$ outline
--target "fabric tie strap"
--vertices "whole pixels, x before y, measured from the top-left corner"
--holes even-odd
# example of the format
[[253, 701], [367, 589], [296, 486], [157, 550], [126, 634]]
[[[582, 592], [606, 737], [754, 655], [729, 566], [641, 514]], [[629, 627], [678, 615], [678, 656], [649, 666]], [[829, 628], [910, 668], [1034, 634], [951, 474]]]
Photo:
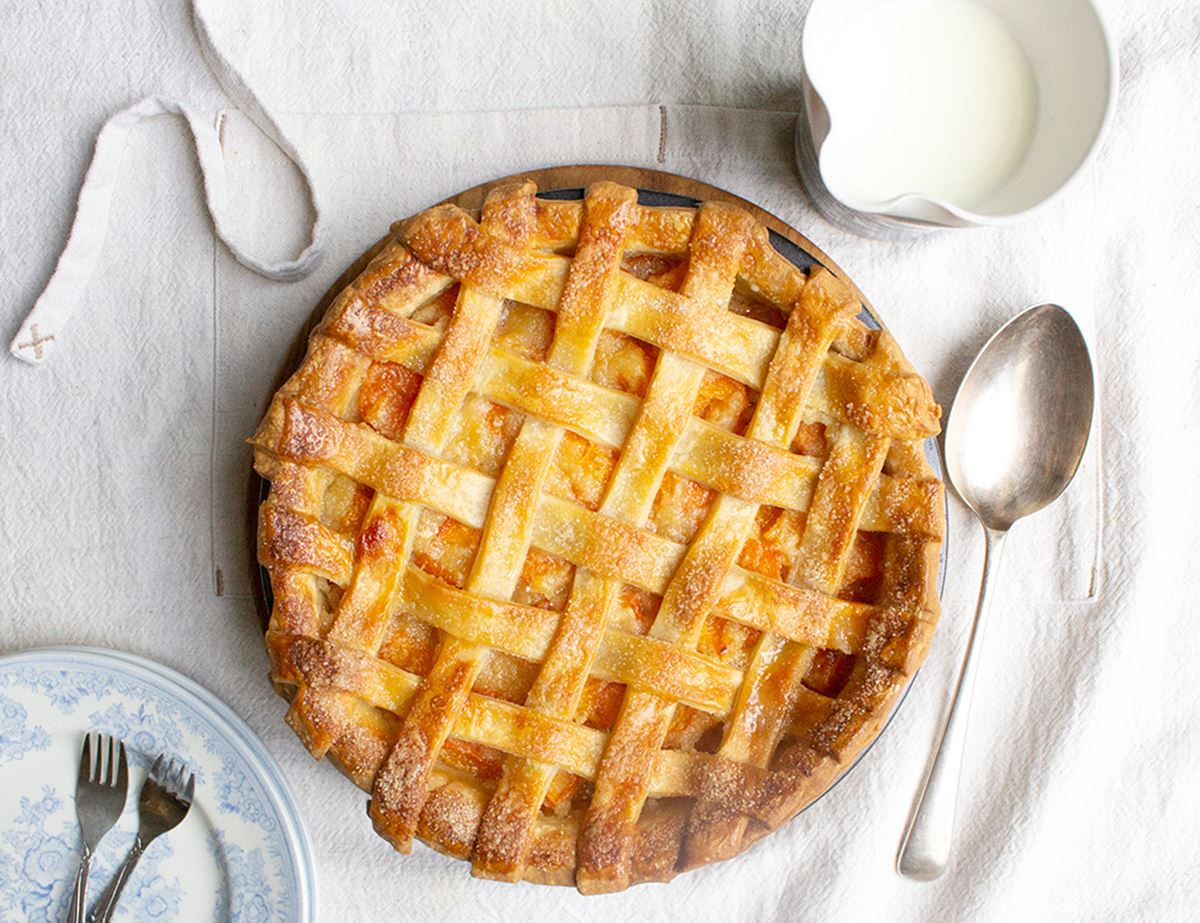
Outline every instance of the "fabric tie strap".
[[110, 208], [124, 150], [133, 128], [145, 118], [165, 114], [182, 114], [191, 129], [204, 182], [206, 203], [217, 235], [240, 263], [271, 280], [294, 281], [307, 275], [318, 265], [324, 250], [323, 226], [315, 188], [305, 162], [251, 89], [213, 43], [204, 14], [193, 1], [193, 21], [200, 50], [212, 74], [225, 93], [292, 162], [301, 174], [308, 191], [312, 220], [308, 245], [295, 259], [274, 263], [255, 258], [230, 238], [231, 222], [226, 209], [226, 181], [218, 121], [176, 101], [150, 96], [112, 115], [98, 134], [92, 159], [79, 194], [71, 231], [53, 273], [10, 345], [10, 352], [19, 359], [35, 365], [43, 363], [81, 299], [97, 265], [107, 231]]

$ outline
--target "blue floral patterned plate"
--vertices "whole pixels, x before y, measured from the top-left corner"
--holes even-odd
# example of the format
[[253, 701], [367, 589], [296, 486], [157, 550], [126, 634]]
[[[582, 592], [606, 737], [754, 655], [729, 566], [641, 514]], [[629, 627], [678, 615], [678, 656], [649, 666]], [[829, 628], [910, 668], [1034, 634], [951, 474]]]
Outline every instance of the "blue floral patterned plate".
[[39, 649], [0, 657], [0, 923], [59, 921], [65, 917], [80, 846], [74, 803], [75, 777], [83, 735], [89, 729], [117, 735], [125, 741], [130, 763], [130, 784], [125, 813], [100, 845], [92, 871], [90, 896], [95, 900], [130, 846], [137, 827], [137, 794], [149, 765], [160, 751], [184, 759], [196, 775], [195, 800], [184, 822], [149, 846], [124, 892], [115, 918], [130, 921], [228, 921], [308, 923], [317, 917], [313, 856], [299, 811], [275, 761], [247, 725], [208, 691], [178, 673], [133, 655], [93, 648], [60, 647]]

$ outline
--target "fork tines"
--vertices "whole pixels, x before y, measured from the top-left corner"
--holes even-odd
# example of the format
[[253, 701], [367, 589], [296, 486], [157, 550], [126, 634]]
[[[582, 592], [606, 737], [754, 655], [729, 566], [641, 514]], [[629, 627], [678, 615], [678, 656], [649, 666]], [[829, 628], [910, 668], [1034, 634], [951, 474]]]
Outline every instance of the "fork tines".
[[163, 764], [166, 754], [160, 754], [152, 766], [149, 774], [151, 778], [169, 792], [188, 803], [192, 800], [194, 792], [195, 774], [188, 771], [186, 764], [180, 761], [177, 766], [174, 758], [169, 759], [165, 768]]
[[96, 742], [94, 756], [92, 744], [93, 733], [89, 732], [86, 736], [81, 751], [78, 778], [91, 783], [109, 786], [123, 785], [123, 779], [128, 776], [124, 742], [112, 735], [95, 732]]

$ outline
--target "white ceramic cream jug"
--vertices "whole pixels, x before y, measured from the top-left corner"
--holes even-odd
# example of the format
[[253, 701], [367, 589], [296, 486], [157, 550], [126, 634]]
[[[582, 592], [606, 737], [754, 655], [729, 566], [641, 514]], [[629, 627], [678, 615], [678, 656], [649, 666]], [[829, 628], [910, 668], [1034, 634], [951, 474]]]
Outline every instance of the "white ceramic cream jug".
[[870, 236], [906, 236], [939, 227], [970, 227], [1013, 222], [1052, 200], [1085, 167], [1101, 141], [1115, 103], [1117, 83], [1117, 59], [1101, 15], [1091, 0], [812, 0], [803, 35], [804, 103], [796, 133], [797, 159], [803, 181], [818, 208], [833, 221]]

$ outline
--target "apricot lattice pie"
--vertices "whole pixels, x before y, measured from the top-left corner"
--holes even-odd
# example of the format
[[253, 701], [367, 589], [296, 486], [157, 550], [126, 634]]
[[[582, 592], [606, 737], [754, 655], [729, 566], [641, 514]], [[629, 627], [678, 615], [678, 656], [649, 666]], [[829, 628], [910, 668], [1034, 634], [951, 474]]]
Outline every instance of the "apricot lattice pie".
[[633, 189], [601, 181], [574, 202], [539, 198], [530, 182], [493, 188], [478, 215], [444, 204], [398, 224], [362, 273], [333, 301], [298, 370], [276, 394], [253, 440], [256, 470], [272, 484], [259, 516], [259, 553], [274, 595], [267, 639], [275, 685], [291, 702], [287, 720], [317, 758], [327, 754], [370, 796], [369, 813], [378, 832], [403, 852], [418, 838], [491, 878], [576, 885], [585, 893], [615, 890], [734, 855], [785, 821], [824, 790], [875, 733], [927, 648], [937, 616], [936, 571], [944, 520], [942, 486], [925, 463], [921, 442], [938, 431], [939, 409], [888, 333], [866, 327], [850, 288], [824, 268], [800, 271], [773, 249], [766, 229], [742, 209], [715, 201], [692, 208], [642, 206]]

